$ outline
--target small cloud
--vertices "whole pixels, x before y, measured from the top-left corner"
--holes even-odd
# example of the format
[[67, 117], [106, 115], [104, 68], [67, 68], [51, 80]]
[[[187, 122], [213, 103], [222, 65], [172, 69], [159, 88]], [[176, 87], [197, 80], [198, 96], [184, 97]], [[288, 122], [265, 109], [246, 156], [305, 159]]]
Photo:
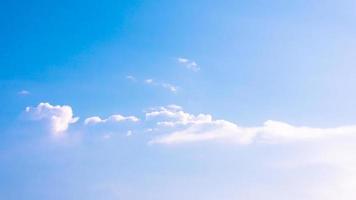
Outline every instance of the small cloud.
[[182, 64], [187, 63], [190, 61], [188, 59], [179, 57], [178, 60], [179, 63], [184, 63]]
[[152, 132], [154, 130], [151, 128], [147, 128], [143, 131], [146, 132]]
[[132, 131], [130, 130], [128, 130], [126, 134], [127, 138], [128, 137], [132, 135]]
[[84, 124], [88, 125], [89, 124], [97, 124], [102, 122], [106, 120], [102, 120], [100, 117], [96, 116], [94, 116], [92, 117], [86, 118], [84, 122]]
[[22, 90], [18, 92], [18, 95], [25, 96], [32, 94], [28, 91], [26, 90]]
[[100, 117], [96, 116], [90, 117], [85, 119], [84, 124], [87, 125], [93, 125], [101, 123], [106, 123], [110, 122], [114, 123], [128, 121], [134, 122], [138, 122], [139, 120], [140, 119], [134, 116], [124, 116], [117, 114], [116, 115], [112, 115], [105, 119], [101, 119]]
[[153, 84], [154, 83], [153, 79], [147, 79], [146, 78], [145, 83], [149, 84]]
[[178, 57], [180, 58], [177, 58], [178, 63], [182, 64], [184, 66], [188, 69], [193, 71], [196, 72], [200, 70], [200, 68], [196, 62], [188, 59], [186, 58]]
[[171, 92], [176, 93], [178, 91], [178, 87], [169, 83], [161, 82], [157, 82], [152, 79], [146, 79], [145, 82], [147, 84], [156, 86], [161, 87], [170, 91]]
[[[160, 87], [164, 89], [168, 90], [173, 93], [176, 93], [178, 91], [178, 87], [172, 84], [164, 82], [159, 82], [151, 78], [143, 80], [143, 83], [149, 85]], [[126, 79], [130, 80], [134, 82], [135, 82], [139, 81], [134, 77], [130, 75], [129, 75], [125, 77], [127, 78]]]
[[105, 134], [105, 136], [104, 134], [102, 138], [106, 140], [111, 139], [112, 135], [110, 134]]
[[165, 83], [163, 83], [161, 84], [163, 88], [167, 89], [174, 93], [176, 93], [178, 89], [178, 87], [171, 84]]
[[134, 76], [128, 75], [127, 74], [126, 79], [127, 79], [131, 81], [136, 82], [137, 80]]

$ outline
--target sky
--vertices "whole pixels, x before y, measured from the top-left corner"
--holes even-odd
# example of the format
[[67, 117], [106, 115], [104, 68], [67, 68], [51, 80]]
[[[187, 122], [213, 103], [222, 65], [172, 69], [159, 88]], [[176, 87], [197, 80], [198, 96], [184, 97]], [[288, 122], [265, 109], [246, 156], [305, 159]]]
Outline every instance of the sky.
[[197, 200], [260, 200], [264, 199], [349, 200], [356, 198], [356, 95], [355, 91], [356, 79], [355, 55], [356, 49], [356, 2], [351, 0], [288, 0], [242, 0], [202, 1], [171, 0], [165, 1], [139, 0], [61, 0], [4, 1], [0, 4], [0, 199], [15, 200], [63, 200], [90, 199], [121, 200]]

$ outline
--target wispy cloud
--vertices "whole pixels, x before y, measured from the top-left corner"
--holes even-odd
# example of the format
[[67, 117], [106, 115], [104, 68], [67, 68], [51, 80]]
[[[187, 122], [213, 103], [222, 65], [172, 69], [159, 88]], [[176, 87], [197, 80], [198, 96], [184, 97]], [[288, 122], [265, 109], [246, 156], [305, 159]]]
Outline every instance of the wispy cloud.
[[128, 137], [132, 136], [132, 131], [130, 130], [129, 129], [126, 133], [127, 138]]
[[147, 84], [153, 84], [154, 83], [153, 79], [146, 79], [145, 82]]
[[178, 87], [172, 84], [164, 82], [158, 82], [152, 79], [147, 79], [143, 82], [145, 82], [145, 84], [161, 87], [165, 89], [171, 91], [169, 92], [176, 93], [178, 91]]
[[135, 82], [138, 80], [133, 76], [131, 75], [127, 75], [125, 78], [128, 80]]
[[200, 70], [200, 68], [196, 62], [192, 60], [187, 59], [187, 58], [180, 57], [178, 58], [177, 59], [178, 63], [182, 64], [184, 66], [188, 69], [196, 72]]
[[22, 96], [26, 96], [32, 94], [27, 90], [22, 90], [17, 93], [17, 94]]
[[[144, 84], [153, 86], [160, 87], [169, 91], [173, 93], [177, 93], [179, 89], [179, 87], [170, 83], [165, 82], [157, 81], [151, 78], [141, 81], [144, 83]], [[136, 77], [129, 75], [125, 77], [126, 79], [131, 81], [134, 82], [140, 82]]]
[[178, 87], [171, 84], [166, 83], [162, 83], [161, 86], [166, 89], [170, 90], [171, 92], [176, 93], [178, 89]]

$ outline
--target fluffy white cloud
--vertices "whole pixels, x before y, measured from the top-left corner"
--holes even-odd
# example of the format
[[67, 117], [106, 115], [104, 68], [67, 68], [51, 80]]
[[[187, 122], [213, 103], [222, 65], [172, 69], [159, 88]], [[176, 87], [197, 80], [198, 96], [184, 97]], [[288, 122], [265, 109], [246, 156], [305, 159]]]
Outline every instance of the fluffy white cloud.
[[140, 120], [137, 117], [133, 116], [124, 116], [117, 114], [116, 115], [112, 115], [105, 119], [101, 119], [100, 117], [96, 116], [90, 117], [85, 119], [84, 124], [88, 125], [92, 125], [102, 123], [106, 123], [110, 122], [114, 123], [126, 121], [136, 122]]
[[200, 69], [198, 65], [195, 61], [190, 60], [186, 58], [178, 57], [180, 58], [177, 58], [178, 63], [182, 64], [184, 66], [188, 69], [196, 72], [197, 71], [201, 70]]
[[182, 125], [197, 124], [211, 121], [212, 119], [211, 115], [200, 114], [196, 116], [193, 115], [188, 113], [184, 112], [180, 106], [174, 105], [169, 105], [165, 107], [162, 107], [154, 108], [145, 113], [147, 121], [148, 120], [158, 118], [158, 119], [162, 119], [164, 121], [159, 121], [158, 120], [157, 125], [164, 126], [168, 126], [173, 127], [177, 125]]
[[173, 105], [169, 106], [156, 108], [146, 112], [146, 119], [151, 120], [156, 118], [157, 122], [158, 130], [164, 130], [169, 133], [160, 136], [150, 141], [150, 143], [171, 144], [208, 141], [215, 141], [242, 144], [249, 144], [254, 142], [263, 143], [277, 143], [297, 141], [303, 141], [315, 139], [331, 137], [335, 136], [356, 134], [356, 126], [348, 126], [333, 128], [317, 128], [293, 126], [283, 122], [269, 120], [264, 123], [263, 126], [251, 127], [243, 127], [231, 122], [224, 120], [216, 120], [210, 115], [204, 114], [194, 115], [183, 111], [181, 107]]
[[70, 123], [71, 124], [77, 122], [79, 118], [77, 117], [73, 117], [73, 112], [71, 107], [66, 105], [61, 106], [59, 105], [54, 106], [48, 103], [41, 103], [34, 107], [27, 107], [25, 111], [28, 115], [31, 120], [40, 121], [44, 121], [48, 126], [53, 134], [60, 134], [64, 132], [68, 129]]

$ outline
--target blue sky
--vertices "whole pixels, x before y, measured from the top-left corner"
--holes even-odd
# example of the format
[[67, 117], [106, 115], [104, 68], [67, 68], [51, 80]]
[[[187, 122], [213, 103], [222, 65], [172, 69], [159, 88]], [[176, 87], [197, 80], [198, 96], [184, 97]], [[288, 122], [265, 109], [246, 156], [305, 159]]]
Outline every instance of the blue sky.
[[235, 199], [339, 199], [346, 200], [355, 198], [356, 160], [352, 158], [356, 150], [356, 95], [354, 91], [356, 72], [355, 64], [356, 36], [356, 2], [349, 0], [334, 1], [330, 0], [253, 1], [151, 1], [147, 0], [57, 1], [32, 0], [34, 1], [0, 1], [0, 135], [0, 199], [174, 199], [204, 199], [208, 200]]

